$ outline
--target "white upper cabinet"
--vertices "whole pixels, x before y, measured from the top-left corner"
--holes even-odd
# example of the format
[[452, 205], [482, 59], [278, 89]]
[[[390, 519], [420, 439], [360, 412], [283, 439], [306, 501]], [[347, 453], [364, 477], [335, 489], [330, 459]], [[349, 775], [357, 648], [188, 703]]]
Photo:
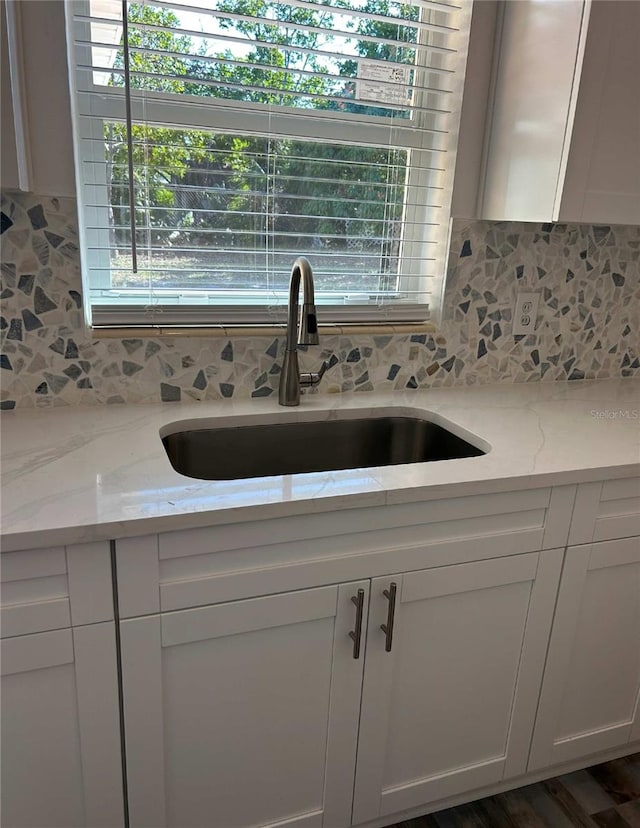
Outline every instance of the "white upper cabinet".
[[[20, 93], [20, 76], [15, 58], [16, 34], [16, 4], [7, 7], [5, 0], [0, 0], [0, 100], [1, 104], [0, 119], [1, 136], [0, 145], [0, 181], [3, 188], [12, 189], [28, 189], [30, 182], [28, 163], [29, 154], [24, 144], [27, 134], [19, 129], [23, 114], [22, 103], [25, 99]], [[18, 129], [16, 132], [16, 118], [18, 122]]]
[[489, 127], [484, 190], [481, 200], [481, 218], [496, 220], [549, 221], [553, 217], [560, 170], [563, 162], [563, 145], [568, 122], [576, 61], [582, 28], [583, 3], [572, 0], [525, 0], [503, 4], [496, 44], [493, 107], [489, 114]]
[[591, 7], [585, 52], [559, 215], [560, 220], [600, 223], [640, 224], [640, 45], [640, 3], [623, 0], [597, 0]]
[[574, 0], [524, 0], [504, 3], [496, 43], [493, 105], [488, 116], [486, 163], [477, 212], [479, 218], [497, 220], [640, 224], [640, 95], [637, 84], [640, 73], [640, 3], [606, 0], [581, 3]]
[[65, 33], [64, 3], [47, 0], [32, 0], [25, 2], [0, 0], [1, 31], [0, 36], [2, 117], [0, 122], [1, 182], [3, 188], [24, 190], [58, 197], [75, 195], [75, 189]]

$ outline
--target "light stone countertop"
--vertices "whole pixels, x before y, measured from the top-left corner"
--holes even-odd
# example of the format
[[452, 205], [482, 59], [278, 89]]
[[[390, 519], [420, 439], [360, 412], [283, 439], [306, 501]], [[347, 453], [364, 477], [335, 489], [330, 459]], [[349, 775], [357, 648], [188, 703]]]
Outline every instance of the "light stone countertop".
[[[86, 542], [242, 521], [500, 491], [640, 475], [640, 380], [554, 382], [397, 392], [390, 394], [304, 395], [299, 409], [284, 409], [272, 399], [64, 408], [43, 411], [21, 410], [3, 413], [0, 420], [2, 476], [2, 551]], [[172, 469], [161, 442], [160, 431], [179, 421], [190, 421], [191, 426], [238, 425], [241, 417], [266, 422], [346, 416], [374, 416], [386, 407], [403, 414], [418, 409], [424, 418], [447, 424], [454, 431], [489, 452], [485, 456], [439, 462], [217, 482], [188, 479]]]

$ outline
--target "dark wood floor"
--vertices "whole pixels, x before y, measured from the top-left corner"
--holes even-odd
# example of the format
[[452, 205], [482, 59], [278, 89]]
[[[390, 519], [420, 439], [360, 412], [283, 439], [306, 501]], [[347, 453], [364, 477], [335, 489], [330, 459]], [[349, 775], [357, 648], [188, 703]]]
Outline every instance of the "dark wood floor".
[[397, 824], [390, 828], [640, 828], [640, 753], [624, 758], [463, 805], [423, 817]]

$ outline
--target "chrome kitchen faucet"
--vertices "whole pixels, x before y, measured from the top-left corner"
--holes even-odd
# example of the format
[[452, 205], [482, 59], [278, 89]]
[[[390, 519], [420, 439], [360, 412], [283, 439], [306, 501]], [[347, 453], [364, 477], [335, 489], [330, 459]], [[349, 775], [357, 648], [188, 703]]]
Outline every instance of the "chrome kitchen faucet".
[[[285, 351], [279, 387], [279, 404], [285, 406], [296, 406], [300, 404], [300, 387], [316, 387], [329, 366], [328, 362], [324, 361], [319, 372], [299, 372], [297, 349], [299, 345], [317, 345], [319, 342], [314, 294], [314, 285], [311, 265], [305, 257], [298, 257], [293, 264], [290, 279], [287, 329]], [[302, 311], [299, 313], [299, 294], [301, 278], [303, 287], [303, 300]], [[298, 326], [298, 332], [296, 341], [296, 330]]]

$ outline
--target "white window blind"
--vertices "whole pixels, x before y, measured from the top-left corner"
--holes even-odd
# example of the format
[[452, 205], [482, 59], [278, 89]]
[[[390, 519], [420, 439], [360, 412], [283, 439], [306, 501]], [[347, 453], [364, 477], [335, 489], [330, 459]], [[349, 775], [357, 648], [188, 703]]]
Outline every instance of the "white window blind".
[[67, 7], [83, 269], [94, 324], [247, 324], [283, 320], [290, 266], [298, 255], [307, 255], [314, 270], [320, 321], [411, 321], [426, 319], [442, 285], [446, 261], [449, 213], [470, 14], [471, 0], [454, 2], [373, 0], [285, 0], [142, 0], [72, 0]]

